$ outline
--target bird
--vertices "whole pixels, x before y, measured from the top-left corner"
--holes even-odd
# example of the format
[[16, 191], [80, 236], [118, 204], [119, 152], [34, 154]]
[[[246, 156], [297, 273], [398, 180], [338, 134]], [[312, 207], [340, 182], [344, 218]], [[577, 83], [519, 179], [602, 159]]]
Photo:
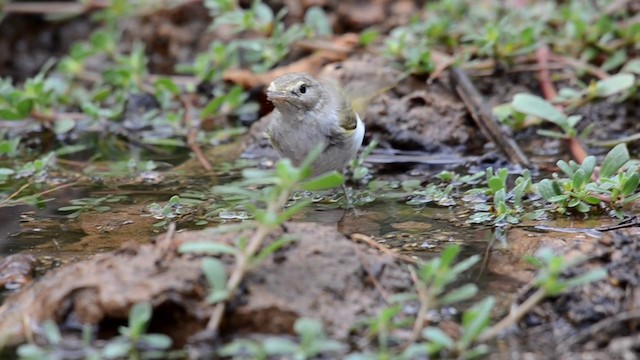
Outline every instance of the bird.
[[272, 102], [275, 108], [270, 122], [267, 127], [266, 133], [272, 145], [282, 157], [290, 159], [294, 165], [300, 166], [309, 153], [320, 143], [322, 147], [322, 152], [311, 165], [312, 177], [333, 171], [340, 171], [355, 157], [362, 144], [365, 132], [365, 124], [353, 107], [350, 99], [335, 81], [328, 79], [317, 79], [307, 73], [289, 73], [276, 78], [268, 87], [266, 91], [267, 99]]

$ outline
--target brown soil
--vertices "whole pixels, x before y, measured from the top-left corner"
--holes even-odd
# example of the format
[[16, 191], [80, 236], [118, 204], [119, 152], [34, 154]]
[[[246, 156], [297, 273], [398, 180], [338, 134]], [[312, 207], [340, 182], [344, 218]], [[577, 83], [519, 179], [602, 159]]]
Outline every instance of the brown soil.
[[[52, 318], [61, 325], [86, 324], [100, 325], [101, 334], [114, 334], [114, 324], [120, 324], [126, 321], [130, 307], [136, 302], [150, 301], [156, 311], [149, 331], [168, 333], [179, 347], [204, 328], [212, 307], [204, 302], [207, 292], [207, 286], [200, 270], [200, 256], [176, 254], [175, 249], [182, 243], [210, 240], [212, 236], [206, 231], [178, 233], [169, 243], [161, 235], [155, 243], [146, 245], [130, 244], [113, 253], [98, 255], [93, 259], [68, 265], [50, 272], [28, 287], [8, 298], [0, 309], [0, 332], [9, 344], [20, 344], [39, 332], [38, 324]], [[393, 293], [409, 289], [412, 284], [405, 266], [388, 256], [380, 255], [363, 245], [356, 244], [332, 228], [310, 223], [292, 223], [285, 226], [287, 234], [299, 239], [256, 267], [243, 282], [242, 292], [230, 301], [230, 310], [224, 317], [222, 335], [261, 333], [292, 334], [295, 319], [305, 316], [323, 319], [329, 334], [333, 337], [344, 340], [352, 326], [363, 316], [372, 316], [385, 304], [383, 296], [371, 282], [373, 278], [385, 289]], [[210, 241], [233, 242], [238, 234], [227, 234]]]

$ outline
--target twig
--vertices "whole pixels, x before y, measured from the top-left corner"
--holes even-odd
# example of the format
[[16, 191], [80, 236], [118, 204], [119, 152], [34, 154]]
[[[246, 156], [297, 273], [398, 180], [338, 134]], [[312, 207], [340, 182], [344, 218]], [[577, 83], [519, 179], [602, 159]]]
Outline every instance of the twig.
[[433, 72], [432, 72], [427, 80], [427, 84], [431, 84], [435, 80], [439, 78], [443, 72], [455, 63], [454, 58], [443, 52], [438, 52], [434, 51], [432, 54], [433, 61], [435, 62], [436, 66]]
[[211, 164], [202, 151], [202, 150], [197, 142], [197, 137], [198, 129], [194, 126], [192, 126], [191, 121], [190, 115], [191, 105], [189, 99], [181, 95], [180, 100], [183, 106], [184, 113], [183, 118], [183, 125], [189, 128], [187, 139], [187, 144], [194, 154], [196, 158], [207, 172], [212, 170], [212, 166]]
[[511, 161], [524, 167], [530, 167], [530, 161], [517, 144], [508, 134], [503, 133], [500, 127], [496, 125], [497, 121], [486, 104], [487, 104], [464, 71], [460, 68], [454, 67], [451, 70], [451, 80], [456, 91], [468, 109], [483, 135], [490, 141], [494, 143]]
[[405, 343], [402, 348], [406, 349], [418, 339], [421, 331], [424, 327], [425, 323], [425, 319], [430, 306], [431, 298], [428, 290], [425, 285], [418, 277], [414, 268], [410, 266], [409, 269], [411, 276], [416, 288], [418, 297], [420, 303], [420, 307], [417, 314], [411, 334], [409, 338]]
[[595, 230], [603, 232], [609, 231], [638, 226], [640, 226], [640, 218], [637, 216], [633, 216], [629, 218], [622, 221], [615, 225], [606, 226], [602, 226], [595, 229]]
[[14, 198], [33, 183], [31, 183], [31, 180], [23, 185], [16, 191], [8, 197], [2, 201], [0, 201], [0, 206], [2, 206], [6, 203], [7, 203]]
[[365, 243], [383, 253], [391, 256], [400, 260], [414, 264], [418, 264], [418, 261], [408, 256], [394, 252], [393, 250], [378, 243], [370, 237], [366, 235], [358, 233], [353, 233], [350, 238], [354, 241], [360, 241]]
[[362, 266], [367, 274], [369, 279], [380, 294], [386, 304], [389, 304], [389, 296], [387, 292], [382, 285], [378, 280], [372, 270], [370, 264], [362, 252], [358, 247], [354, 245], [354, 249], [360, 261]]
[[640, 309], [634, 309], [634, 310], [623, 312], [604, 319], [571, 336], [557, 347], [557, 351], [560, 353], [566, 353], [573, 345], [586, 339], [592, 337], [610, 326], [622, 322], [636, 319], [640, 319]]
[[46, 2], [42, 1], [38, 2], [10, 2], [4, 5], [2, 9], [3, 13], [36, 14], [72, 14], [77, 15], [88, 12], [92, 10], [105, 8], [109, 6], [109, 2], [107, 1], [92, 0], [87, 3], [77, 2]]
[[605, 79], [611, 76], [605, 71], [595, 66], [574, 58], [552, 54], [549, 55], [550, 59], [556, 62], [562, 63], [568, 65], [577, 69], [583, 70], [599, 79]]
[[[65, 184], [46, 190], [36, 194], [30, 195], [33, 196], [42, 196], [52, 192], [58, 191], [64, 188], [76, 185], [78, 182], [76, 181], [74, 182]], [[10, 196], [2, 201], [0, 201], [0, 207], [4, 206], [5, 204], [31, 184], [31, 182], [29, 182], [23, 185], [23, 186]]]
[[546, 292], [542, 289], [538, 289], [535, 293], [530, 296], [525, 302], [521, 304], [500, 321], [494, 325], [481, 335], [478, 339], [479, 342], [485, 342], [492, 339], [509, 327], [515, 324], [528, 312], [545, 298]]
[[175, 255], [175, 248], [173, 239], [176, 231], [176, 226], [175, 222], [171, 222], [168, 227], [167, 231], [164, 236], [162, 245], [163, 249], [162, 250], [163, 254], [160, 259], [167, 260], [173, 258]]

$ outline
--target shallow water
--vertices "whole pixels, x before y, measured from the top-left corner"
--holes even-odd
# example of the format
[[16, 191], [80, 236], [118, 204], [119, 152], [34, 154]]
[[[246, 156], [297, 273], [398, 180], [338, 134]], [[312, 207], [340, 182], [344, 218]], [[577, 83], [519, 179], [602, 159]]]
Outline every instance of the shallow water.
[[[591, 228], [602, 224], [603, 218], [584, 221], [566, 219], [515, 227], [505, 233], [488, 226], [470, 225], [465, 222], [468, 213], [455, 207], [423, 206], [419, 207], [407, 205], [404, 201], [379, 200], [348, 210], [337, 208], [337, 203], [323, 202], [315, 203], [294, 217], [293, 221], [315, 222], [335, 227], [347, 236], [357, 233], [370, 237], [379, 243], [418, 259], [427, 259], [437, 255], [448, 244], [458, 244], [463, 248], [458, 260], [477, 254], [481, 257], [480, 263], [461, 280], [476, 283], [481, 290], [479, 296], [493, 295], [497, 297], [498, 311], [505, 311], [517, 289], [530, 280], [534, 270], [521, 257], [533, 253], [541, 246], [565, 248], [576, 242], [595, 241], [592, 237], [580, 231], [558, 232], [564, 228]], [[155, 225], [160, 221], [149, 214], [148, 205], [152, 203], [166, 204], [171, 194], [184, 194], [188, 192], [206, 194], [212, 183], [220, 184], [237, 178], [237, 171], [219, 177], [179, 175], [174, 173], [158, 173], [156, 181], [125, 182], [118, 184], [111, 181], [108, 186], [87, 186], [69, 187], [48, 195], [50, 199], [40, 209], [33, 206], [2, 207], [0, 221], [0, 256], [26, 252], [37, 257], [43, 271], [67, 262], [88, 258], [95, 254], [113, 250], [128, 242], [146, 243], [166, 229]], [[59, 207], [68, 206], [73, 199], [109, 196], [124, 196], [121, 201], [108, 204], [112, 209], [104, 212], [89, 211], [74, 219], [59, 211]], [[236, 220], [243, 215], [230, 210], [209, 222], [208, 226]], [[200, 229], [204, 227], [195, 225], [196, 219], [185, 218], [179, 224], [178, 229]], [[542, 224], [547, 228], [536, 229], [532, 226]]]

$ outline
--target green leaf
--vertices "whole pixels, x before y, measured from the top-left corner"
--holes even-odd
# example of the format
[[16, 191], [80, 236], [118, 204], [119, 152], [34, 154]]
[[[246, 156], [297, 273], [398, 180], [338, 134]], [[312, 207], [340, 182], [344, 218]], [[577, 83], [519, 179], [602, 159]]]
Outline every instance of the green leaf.
[[601, 203], [601, 199], [591, 195], [588, 195], [583, 198], [583, 199], [587, 204], [596, 205]]
[[462, 286], [453, 290], [445, 295], [441, 297], [440, 302], [442, 305], [446, 305], [451, 304], [469, 299], [477, 294], [478, 289], [476, 285], [472, 284], [466, 284]]
[[380, 35], [379, 31], [375, 29], [366, 29], [360, 33], [359, 41], [361, 45], [365, 46], [365, 47], [370, 45], [376, 41]]
[[592, 282], [598, 281], [606, 278], [608, 273], [605, 269], [595, 269], [590, 271], [585, 274], [578, 275], [571, 278], [565, 281], [565, 285], [570, 288]]
[[607, 178], [613, 175], [625, 164], [630, 160], [630, 156], [626, 144], [623, 143], [616, 146], [606, 155], [601, 167], [600, 172], [600, 178]]
[[512, 107], [517, 111], [533, 116], [544, 119], [559, 125], [566, 123], [566, 116], [549, 102], [537, 96], [525, 93], [521, 93], [514, 96], [512, 103]]
[[260, 262], [262, 261], [272, 254], [295, 240], [294, 238], [290, 237], [282, 237], [268, 245], [261, 250], [252, 260], [253, 263]]
[[202, 260], [202, 269], [205, 276], [209, 284], [216, 290], [221, 290], [226, 288], [227, 282], [227, 275], [223, 264], [220, 260], [210, 257], [208, 257]]
[[560, 132], [541, 129], [536, 131], [537, 134], [543, 136], [549, 137], [557, 139], [566, 139], [569, 137], [565, 134]]
[[582, 201], [576, 206], [576, 210], [577, 210], [582, 213], [586, 213], [589, 212], [591, 207], [584, 202]]
[[133, 345], [128, 342], [120, 341], [113, 341], [108, 343], [102, 350], [101, 354], [104, 358], [109, 359], [114, 359], [125, 358], [129, 353]]
[[221, 106], [225, 102], [226, 98], [225, 96], [219, 96], [210, 101], [201, 112], [200, 118], [204, 119], [216, 113]]
[[21, 101], [16, 105], [17, 114], [18, 113], [22, 118], [26, 118], [31, 112], [34, 106], [34, 100], [32, 99], [25, 99]]
[[638, 75], [640, 75], [640, 59], [633, 59], [629, 61], [628, 61], [621, 70], [621, 72], [626, 73], [634, 73]]
[[439, 344], [448, 349], [452, 349], [455, 344], [452, 338], [439, 328], [435, 327], [426, 327], [422, 332], [422, 336], [426, 339], [433, 342]]
[[17, 113], [10, 110], [4, 109], [0, 109], [0, 119], [7, 120], [20, 120], [25, 118], [27, 116], [23, 116]]
[[0, 176], [9, 176], [15, 174], [15, 170], [8, 168], [0, 168]]
[[298, 335], [317, 336], [323, 333], [323, 327], [321, 322], [315, 319], [307, 318], [303, 317], [298, 319], [297, 319], [294, 325], [294, 330]]
[[150, 347], [154, 349], [160, 349], [162, 350], [170, 348], [172, 344], [172, 340], [169, 336], [162, 334], [144, 334], [140, 340]]
[[504, 189], [504, 183], [501, 178], [495, 177], [493, 177], [488, 180], [487, 184], [491, 191], [495, 193], [496, 192], [502, 189]]
[[294, 354], [298, 349], [298, 345], [292, 341], [285, 338], [275, 337], [272, 337], [265, 339], [263, 343], [266, 354], [271, 355], [279, 355]]
[[593, 156], [587, 156], [583, 161], [581, 165], [581, 167], [584, 171], [585, 175], [585, 180], [587, 180], [591, 179], [591, 177], [595, 168], [596, 164], [596, 158]]
[[301, 189], [309, 191], [315, 191], [333, 188], [342, 185], [344, 181], [344, 177], [336, 171], [331, 172], [327, 173], [306, 181], [300, 185]]
[[580, 190], [585, 180], [585, 174], [584, 170], [581, 168], [576, 171], [572, 177], [572, 183], [574, 191]]
[[639, 176], [637, 172], [635, 172], [628, 178], [627, 178], [624, 184], [622, 189], [622, 193], [624, 196], [628, 196], [634, 193], [638, 187], [640, 183], [640, 174]]
[[627, 90], [634, 86], [635, 80], [635, 76], [631, 74], [619, 73], [608, 78], [600, 80], [596, 83], [596, 94], [601, 97], [607, 97]]
[[152, 308], [151, 304], [144, 302], [140, 302], [142, 303], [137, 303], [132, 306], [129, 312], [129, 322], [130, 336], [136, 337], [142, 334], [146, 331], [147, 324], [151, 318], [152, 312]]
[[80, 206], [74, 205], [72, 206], [67, 206], [58, 208], [58, 211], [64, 212], [75, 211], [83, 208], [83, 206]]
[[574, 172], [574, 170], [567, 162], [563, 160], [560, 160], [556, 162], [556, 164], [565, 174], [566, 175], [570, 177], [573, 176]]
[[316, 5], [311, 7], [307, 10], [305, 14], [304, 19], [305, 24], [311, 27], [314, 31], [316, 36], [327, 36], [332, 35], [332, 30], [330, 22], [326, 13], [321, 7]]
[[43, 330], [46, 338], [49, 344], [53, 345], [57, 345], [61, 342], [62, 338], [60, 331], [57, 325], [54, 321], [50, 320], [46, 320], [43, 324]]
[[41, 348], [37, 345], [30, 343], [25, 343], [27, 344], [20, 345], [17, 350], [17, 353], [20, 359], [25, 360], [33, 360], [46, 359], [48, 354], [47, 350]]
[[489, 296], [480, 302], [476, 304], [470, 309], [463, 314], [463, 334], [460, 341], [465, 347], [472, 343], [483, 331], [489, 323], [490, 317], [495, 301], [493, 297]]
[[181, 245], [178, 251], [180, 253], [201, 253], [213, 255], [226, 254], [236, 254], [237, 250], [233, 247], [225, 244], [206, 241], [202, 242], [192, 242], [186, 243]]
[[230, 292], [225, 289], [220, 290], [218, 289], [213, 289], [207, 296], [205, 300], [208, 304], [213, 304], [224, 301], [229, 297], [229, 293]]

